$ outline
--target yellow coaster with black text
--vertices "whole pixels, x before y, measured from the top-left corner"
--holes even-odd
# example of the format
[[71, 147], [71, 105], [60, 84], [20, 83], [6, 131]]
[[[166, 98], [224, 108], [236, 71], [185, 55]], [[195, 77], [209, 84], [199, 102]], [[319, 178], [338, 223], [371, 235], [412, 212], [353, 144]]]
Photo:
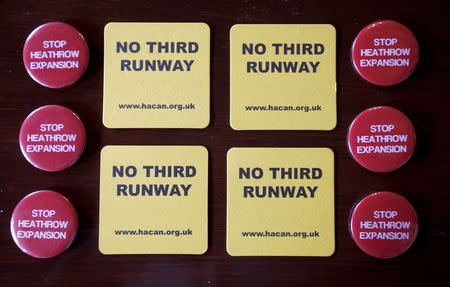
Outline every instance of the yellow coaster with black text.
[[207, 249], [208, 243], [207, 224], [208, 162], [208, 151], [202, 146], [105, 146], [101, 152], [99, 230], [99, 250], [104, 254], [203, 254]]
[[233, 256], [331, 256], [334, 252], [335, 246], [334, 187], [334, 156], [332, 150], [325, 148], [233, 148], [228, 151], [227, 158], [227, 231], [226, 240], [227, 252]]
[[208, 25], [204, 23], [110, 23], [105, 26], [104, 33], [104, 79], [103, 124], [109, 128], [204, 128], [209, 124], [210, 116], [210, 30]]
[[237, 24], [232, 27], [230, 35], [230, 123], [233, 129], [238, 130], [332, 130], [336, 125], [336, 31], [332, 25], [324, 24]]

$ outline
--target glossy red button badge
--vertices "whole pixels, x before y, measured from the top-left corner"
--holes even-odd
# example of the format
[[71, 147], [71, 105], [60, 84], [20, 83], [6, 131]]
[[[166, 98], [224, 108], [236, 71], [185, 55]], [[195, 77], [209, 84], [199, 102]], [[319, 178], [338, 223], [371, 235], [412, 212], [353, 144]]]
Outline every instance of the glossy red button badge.
[[416, 239], [418, 231], [418, 220], [416, 212], [409, 202], [404, 197], [392, 192], [377, 192], [367, 196], [357, 203], [356, 203], [351, 212], [350, 217], [349, 227], [352, 237], [359, 248], [369, 255], [378, 258], [386, 259], [396, 257], [408, 250]]
[[65, 251], [71, 244], [75, 237], [78, 226], [77, 214], [71, 203], [62, 195], [53, 191], [43, 190], [29, 194], [18, 203], [13, 212], [10, 225], [12, 237], [19, 248], [28, 255], [38, 258], [50, 258], [58, 255]]
[[414, 128], [411, 122], [403, 113], [396, 109], [385, 106], [380, 106], [367, 109], [358, 115], [354, 120], [350, 126], [347, 137], [347, 142], [348, 148], [353, 158], [362, 166], [369, 170], [376, 172], [389, 172], [398, 169], [407, 162], [412, 155], [414, 151], [416, 143], [416, 137]]
[[58, 105], [47, 105], [39, 108], [32, 112], [24, 121], [21, 128], [19, 138], [21, 150], [26, 159], [33, 165], [38, 168], [45, 171], [61, 171], [73, 165], [80, 157], [84, 150], [86, 139], [86, 135], [84, 125], [76, 114], [69, 109]]
[[418, 62], [419, 56], [419, 47], [416, 39], [413, 33], [405, 26], [397, 22], [388, 20], [383, 20], [371, 24], [367, 26], [358, 34], [353, 43], [352, 50], [352, 63], [359, 75], [370, 83], [381, 86], [390, 86], [399, 83], [407, 78], [414, 70]]
[[88, 46], [83, 36], [73, 27], [67, 24], [59, 22], [52, 22], [40, 26], [33, 31], [26, 40], [23, 50], [23, 59], [25, 67], [30, 76], [37, 82], [44, 86], [51, 88], [61, 88], [69, 86], [78, 80], [84, 73], [87, 67], [89, 59], [89, 51]]

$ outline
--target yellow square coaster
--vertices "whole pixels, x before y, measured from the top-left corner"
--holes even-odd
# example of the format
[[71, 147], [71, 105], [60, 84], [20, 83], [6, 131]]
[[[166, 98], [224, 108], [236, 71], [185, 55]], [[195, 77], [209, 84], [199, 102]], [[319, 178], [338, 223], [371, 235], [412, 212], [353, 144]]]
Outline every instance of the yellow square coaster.
[[208, 159], [208, 153], [205, 147], [199, 146], [105, 146], [101, 153], [100, 187], [99, 236], [99, 250], [104, 254], [202, 254], [206, 252], [208, 243], [207, 228]]
[[333, 25], [321, 24], [302, 25], [298, 24], [239, 24], [233, 26], [230, 33], [230, 89], [231, 93], [230, 114], [230, 123], [233, 129], [238, 130], [332, 130], [336, 125], [336, 33]]
[[335, 249], [334, 207], [334, 156], [332, 150], [325, 148], [234, 148], [229, 150], [227, 157], [227, 252], [233, 256], [331, 256]]
[[103, 124], [109, 128], [204, 128], [209, 124], [210, 116], [210, 30], [207, 24], [203, 23], [110, 23], [105, 26], [104, 35], [104, 79]]

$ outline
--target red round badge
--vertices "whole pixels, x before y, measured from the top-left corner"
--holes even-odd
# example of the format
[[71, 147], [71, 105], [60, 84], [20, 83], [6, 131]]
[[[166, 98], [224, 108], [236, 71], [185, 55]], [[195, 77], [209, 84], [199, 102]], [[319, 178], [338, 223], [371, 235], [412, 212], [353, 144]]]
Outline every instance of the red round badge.
[[369, 170], [376, 172], [389, 172], [398, 169], [407, 162], [412, 155], [414, 151], [416, 143], [416, 137], [414, 128], [411, 122], [403, 113], [396, 109], [385, 106], [380, 106], [367, 109], [358, 115], [354, 120], [350, 126], [347, 137], [347, 142], [348, 148], [353, 158], [362, 166]]
[[378, 258], [387, 259], [399, 256], [410, 248], [417, 236], [418, 230], [418, 220], [416, 212], [409, 202], [404, 197], [392, 192], [377, 192], [365, 197], [354, 206], [350, 214], [349, 228], [353, 239], [360, 249], [369, 255]]
[[86, 139], [86, 135], [84, 125], [76, 114], [71, 110], [59, 105], [48, 105], [37, 109], [30, 114], [24, 121], [20, 130], [19, 138], [21, 150], [26, 159], [33, 165], [38, 168], [45, 171], [60, 171], [69, 167], [75, 163], [80, 157], [84, 150]]
[[67, 24], [59, 22], [52, 22], [40, 26], [33, 31], [26, 40], [23, 50], [23, 59], [25, 67], [30, 76], [37, 82], [42, 85], [51, 88], [61, 88], [69, 86], [78, 80], [84, 73], [87, 67], [89, 59], [89, 51], [88, 46], [83, 36], [73, 27]]
[[381, 86], [390, 86], [399, 83], [407, 78], [414, 70], [418, 62], [419, 56], [419, 47], [416, 39], [413, 33], [405, 26], [397, 22], [388, 20], [383, 20], [371, 24], [367, 26], [358, 34], [353, 43], [352, 50], [352, 63], [359, 75], [370, 83]]
[[10, 225], [12, 237], [19, 248], [28, 255], [38, 258], [48, 258], [56, 256], [65, 251], [71, 244], [75, 237], [78, 226], [77, 214], [71, 203], [62, 195], [53, 191], [43, 190], [29, 194], [18, 203], [13, 212]]

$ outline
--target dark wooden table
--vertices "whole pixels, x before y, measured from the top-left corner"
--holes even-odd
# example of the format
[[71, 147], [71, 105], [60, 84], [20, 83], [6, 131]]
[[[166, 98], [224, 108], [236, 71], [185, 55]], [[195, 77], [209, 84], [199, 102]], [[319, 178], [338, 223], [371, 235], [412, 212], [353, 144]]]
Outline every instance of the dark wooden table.
[[[424, 286], [435, 280], [445, 287], [449, 283], [450, 229], [450, 154], [449, 85], [450, 73], [449, 8], [448, 1], [323, 1], [175, 1], [12, 1], [1, 1], [0, 19], [0, 132], [0, 286], [115, 286], [239, 286], [281, 286], [296, 285], [335, 286], [343, 284], [359, 286]], [[101, 146], [121, 144], [160, 145], [188, 144], [206, 145], [210, 153], [209, 202], [209, 250], [203, 256], [147, 255], [121, 256], [103, 256], [98, 250], [99, 159]], [[225, 251], [226, 193], [226, 151], [235, 146], [294, 147], [331, 147], [336, 155], [336, 253], [330, 258], [284, 257], [230, 257]], [[279, 131], [237, 132], [229, 127], [229, 28], [236, 23], [331, 23], [337, 28], [338, 127], [330, 132]], [[103, 26], [110, 21], [162, 22], [197, 21], [209, 23], [212, 32], [211, 89], [211, 124], [205, 130], [157, 129], [112, 130], [102, 126]], [[363, 195], [377, 190], [392, 190], [405, 195], [415, 207], [420, 217], [420, 234], [413, 248], [399, 258], [383, 261], [368, 257], [355, 246], [347, 230], [348, 213], [354, 202]], [[345, 138], [349, 123], [361, 110], [375, 105], [390, 105], [403, 111], [412, 119], [418, 134], [418, 148], [411, 161], [398, 171], [388, 174], [377, 174], [365, 171], [352, 160], [346, 149]], [[45, 188], [56, 190], [70, 198], [79, 214], [79, 232], [72, 247], [62, 255], [49, 260], [36, 260], [22, 253], [15, 245], [10, 234], [9, 223], [14, 206], [26, 193]], [[405, 82], [391, 88], [378, 88], [363, 81], [354, 72], [350, 63], [350, 49], [353, 38], [364, 25], [380, 19], [398, 20], [410, 27], [420, 42], [421, 58], [416, 72]], [[45, 104], [62, 104], [77, 112], [87, 126], [88, 138], [87, 149], [79, 162], [73, 167], [58, 173], [42, 172], [31, 166], [21, 155], [18, 142], [18, 133], [23, 119], [34, 109]], [[27, 74], [22, 63], [22, 47], [27, 36], [37, 25], [56, 20], [73, 24], [87, 38], [92, 56], [86, 75], [73, 86], [60, 90], [47, 89], [34, 82]]]

